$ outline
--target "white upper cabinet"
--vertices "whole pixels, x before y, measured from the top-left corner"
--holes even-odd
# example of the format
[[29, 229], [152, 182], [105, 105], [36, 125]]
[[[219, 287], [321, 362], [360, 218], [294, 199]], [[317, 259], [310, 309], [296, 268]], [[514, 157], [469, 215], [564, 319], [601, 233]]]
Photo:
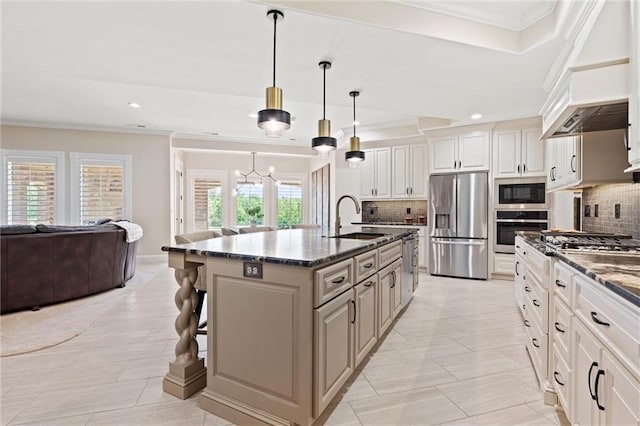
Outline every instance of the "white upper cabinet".
[[630, 1], [631, 34], [630, 43], [630, 79], [631, 95], [629, 99], [629, 126], [628, 147], [629, 145], [628, 159], [631, 166], [627, 171], [640, 171], [640, 3], [637, 1]]
[[490, 162], [490, 132], [480, 131], [462, 135], [429, 140], [429, 173], [442, 173], [468, 171], [482, 171], [489, 170]]
[[427, 177], [426, 170], [426, 145], [412, 145], [410, 146], [394, 146], [392, 149], [392, 198], [426, 198], [426, 181]]
[[541, 133], [541, 129], [525, 129], [521, 130], [496, 131], [493, 135], [494, 144], [493, 157], [493, 165], [494, 175], [496, 178], [507, 177], [516, 177], [545, 176], [545, 149], [544, 142], [539, 139]]
[[360, 164], [361, 190], [360, 194], [362, 199], [381, 198], [391, 198], [391, 148], [377, 148], [375, 149], [364, 150], [365, 154], [365, 160]]

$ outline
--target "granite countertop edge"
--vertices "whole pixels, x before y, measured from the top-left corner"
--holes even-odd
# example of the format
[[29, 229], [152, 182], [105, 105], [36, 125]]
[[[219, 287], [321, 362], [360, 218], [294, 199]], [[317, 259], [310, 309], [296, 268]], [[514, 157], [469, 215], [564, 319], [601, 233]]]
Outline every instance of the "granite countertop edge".
[[426, 227], [429, 225], [426, 223], [408, 223], [402, 222], [380, 221], [375, 222], [351, 222], [352, 225], [363, 226], [374, 226], [378, 225], [383, 226], [400, 226], [398, 227], [407, 226], [422, 227]]
[[[220, 251], [185, 247], [189, 244], [184, 245], [164, 246], [160, 249], [165, 252], [175, 252], [213, 257], [249, 261], [261, 262], [292, 266], [313, 267], [334, 261], [364, 251], [399, 240], [413, 233], [418, 232], [414, 229], [406, 228], [404, 233], [401, 229], [394, 229], [394, 234], [387, 234], [382, 237], [369, 240], [348, 240], [351, 241], [357, 241], [357, 245], [341, 250], [336, 253], [312, 259], [298, 259], [279, 256], [262, 256], [238, 252]], [[365, 227], [363, 226], [356, 229], [348, 229], [349, 232], [343, 232], [343, 234], [351, 232], [376, 232], [376, 227]], [[334, 239], [322, 235], [314, 230], [308, 232], [314, 232], [320, 238], [326, 239], [337, 243], [339, 239]], [[217, 239], [224, 238], [245, 238], [249, 235], [255, 236], [257, 234], [243, 234], [227, 237], [220, 237]], [[275, 233], [280, 231], [265, 232], [267, 238], [273, 237]]]
[[548, 256], [554, 256], [564, 263], [577, 270], [588, 277], [594, 280], [617, 295], [628, 301], [636, 306], [640, 307], [640, 296], [630, 291], [623, 285], [608, 280], [602, 277], [597, 273], [591, 270], [577, 262], [549, 247], [544, 243], [531, 234], [539, 235], [538, 233], [524, 232], [518, 232], [517, 234], [525, 239], [526, 242], [537, 250]]

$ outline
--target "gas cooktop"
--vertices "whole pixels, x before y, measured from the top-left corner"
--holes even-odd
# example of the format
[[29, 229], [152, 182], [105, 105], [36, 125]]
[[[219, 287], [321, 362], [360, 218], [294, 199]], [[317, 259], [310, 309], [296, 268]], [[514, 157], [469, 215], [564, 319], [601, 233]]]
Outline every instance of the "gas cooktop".
[[555, 232], [543, 232], [541, 235], [541, 240], [557, 249], [593, 252], [621, 252], [640, 253], [640, 240], [632, 239], [631, 236], [599, 233]]

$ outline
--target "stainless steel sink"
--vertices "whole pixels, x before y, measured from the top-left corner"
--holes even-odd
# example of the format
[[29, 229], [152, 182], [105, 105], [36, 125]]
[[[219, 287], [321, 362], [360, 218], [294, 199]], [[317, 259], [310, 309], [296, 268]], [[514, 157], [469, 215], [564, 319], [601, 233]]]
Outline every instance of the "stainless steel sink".
[[348, 239], [369, 240], [379, 238], [387, 235], [382, 233], [364, 232], [354, 232], [352, 233], [344, 234], [333, 236], [328, 237], [331, 238], [341, 238]]

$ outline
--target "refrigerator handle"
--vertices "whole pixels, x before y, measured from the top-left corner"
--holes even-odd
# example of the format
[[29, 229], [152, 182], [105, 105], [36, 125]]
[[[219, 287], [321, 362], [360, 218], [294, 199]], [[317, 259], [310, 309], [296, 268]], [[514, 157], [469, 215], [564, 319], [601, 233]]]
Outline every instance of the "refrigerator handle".
[[486, 240], [476, 241], [468, 241], [446, 240], [441, 240], [434, 238], [431, 239], [432, 244], [458, 245], [473, 246], [479, 246], [484, 245], [486, 244]]

